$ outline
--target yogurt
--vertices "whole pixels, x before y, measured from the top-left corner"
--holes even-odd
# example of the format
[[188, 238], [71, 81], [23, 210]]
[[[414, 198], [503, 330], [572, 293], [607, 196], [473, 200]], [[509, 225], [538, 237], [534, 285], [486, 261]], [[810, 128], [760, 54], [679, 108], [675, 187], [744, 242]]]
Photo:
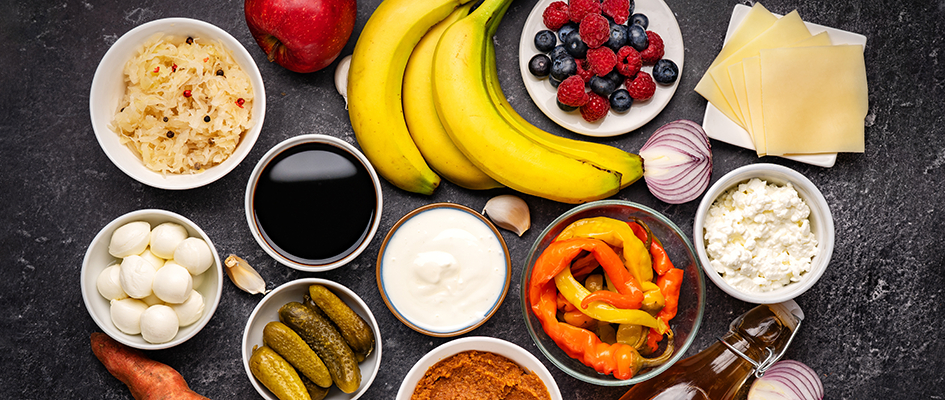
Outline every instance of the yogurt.
[[704, 225], [706, 249], [712, 267], [731, 286], [748, 293], [768, 292], [799, 281], [811, 269], [811, 261], [818, 253], [818, 243], [811, 229], [809, 219], [810, 209], [790, 183], [783, 186], [769, 184], [762, 180], [754, 178], [723, 193], [708, 210]]
[[382, 255], [380, 277], [383, 282], [383, 289], [394, 312], [421, 329], [439, 333], [450, 333], [472, 326], [485, 318], [501, 299], [507, 286], [508, 268], [504, 247], [499, 238], [485, 222], [470, 212], [450, 207], [440, 207], [421, 211], [401, 224], [388, 241]]

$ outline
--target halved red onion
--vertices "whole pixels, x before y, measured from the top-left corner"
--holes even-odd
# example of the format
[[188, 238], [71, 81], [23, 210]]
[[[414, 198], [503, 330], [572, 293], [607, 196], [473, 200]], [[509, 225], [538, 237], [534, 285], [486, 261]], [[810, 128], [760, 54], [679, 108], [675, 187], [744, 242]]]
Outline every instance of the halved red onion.
[[657, 129], [641, 148], [639, 155], [644, 159], [644, 178], [649, 189], [654, 196], [668, 204], [681, 204], [697, 199], [708, 187], [712, 169], [712, 154], [708, 136], [699, 124], [689, 120], [678, 120], [666, 124]]
[[764, 373], [763, 377], [755, 380], [752, 385], [747, 396], [747, 400], [821, 400], [824, 396], [823, 384], [815, 371], [805, 364], [791, 360], [783, 360], [775, 363]]

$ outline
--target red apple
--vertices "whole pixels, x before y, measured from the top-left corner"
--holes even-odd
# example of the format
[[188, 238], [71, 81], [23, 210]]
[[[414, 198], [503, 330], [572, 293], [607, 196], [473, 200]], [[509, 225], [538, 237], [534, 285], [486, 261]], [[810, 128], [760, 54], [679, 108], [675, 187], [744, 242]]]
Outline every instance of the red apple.
[[270, 62], [274, 61], [286, 68], [296, 72], [305, 73], [317, 71], [329, 65], [335, 60], [350, 38], [356, 20], [356, 0], [245, 0], [244, 7], [246, 21], [252, 35], [260, 47], [265, 51]]

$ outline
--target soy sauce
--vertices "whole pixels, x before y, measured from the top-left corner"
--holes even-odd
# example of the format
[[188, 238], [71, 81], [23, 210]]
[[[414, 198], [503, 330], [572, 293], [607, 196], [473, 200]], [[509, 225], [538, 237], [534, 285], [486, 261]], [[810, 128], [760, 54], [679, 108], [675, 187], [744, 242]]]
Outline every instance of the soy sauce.
[[285, 150], [276, 156], [263, 168], [254, 190], [253, 204], [256, 223], [262, 236], [274, 250], [288, 259], [301, 264], [320, 265], [337, 261], [354, 252], [369, 233], [377, 211], [377, 196], [371, 177], [363, 163], [351, 153], [333, 145], [322, 143], [303, 143]]

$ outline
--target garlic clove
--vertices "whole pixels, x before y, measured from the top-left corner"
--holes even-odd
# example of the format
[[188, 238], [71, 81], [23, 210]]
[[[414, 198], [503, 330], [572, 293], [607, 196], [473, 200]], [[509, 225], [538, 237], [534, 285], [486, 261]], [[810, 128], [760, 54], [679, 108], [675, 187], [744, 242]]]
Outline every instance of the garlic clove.
[[226, 259], [224, 263], [226, 267], [227, 274], [231, 280], [238, 288], [251, 294], [265, 294], [269, 291], [266, 288], [266, 283], [257, 271], [244, 260], [236, 255], [231, 254]]
[[488, 216], [492, 222], [501, 228], [509, 230], [520, 236], [530, 228], [530, 215], [528, 207], [524, 200], [514, 195], [500, 195], [489, 200], [486, 204], [483, 210], [483, 214]]
[[349, 68], [351, 61], [351, 55], [348, 55], [340, 60], [336, 68], [334, 76], [334, 81], [336, 89], [340, 95], [342, 95], [345, 101], [345, 107], [347, 110], [347, 105], [348, 101], [347, 96], [347, 88]]

